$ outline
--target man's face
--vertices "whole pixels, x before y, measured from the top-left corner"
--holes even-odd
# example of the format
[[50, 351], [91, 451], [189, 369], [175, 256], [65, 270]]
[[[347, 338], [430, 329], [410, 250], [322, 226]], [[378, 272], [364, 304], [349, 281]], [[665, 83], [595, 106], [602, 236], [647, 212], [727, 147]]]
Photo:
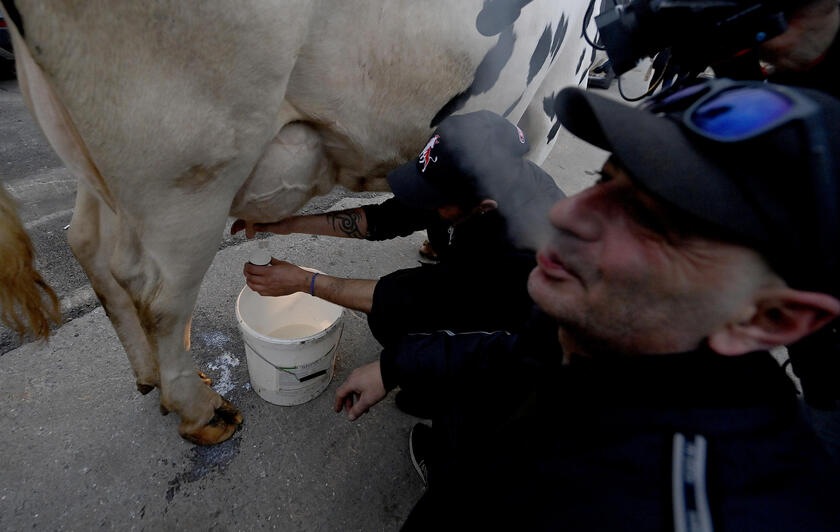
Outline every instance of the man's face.
[[647, 194], [631, 182], [626, 173], [609, 160], [603, 168], [602, 178], [595, 186], [555, 204], [548, 215], [555, 230], [553, 239], [538, 252], [538, 267], [529, 275], [528, 290], [535, 302], [560, 322], [561, 335], [566, 334], [585, 352], [607, 351], [626, 354], [681, 352], [697, 348], [711, 332], [751, 310], [753, 292], [766, 281], [768, 270], [759, 255], [745, 247], [696, 236], [696, 226], [690, 219]]
[[459, 206], [455, 204], [447, 204], [437, 208], [438, 215], [443, 219], [453, 224], [462, 220], [467, 215], [468, 211], [467, 212]]
[[463, 222], [473, 217], [497, 208], [495, 200], [487, 198], [471, 206], [466, 206], [455, 204], [449, 204], [441, 206], [436, 209], [439, 216], [453, 225]]

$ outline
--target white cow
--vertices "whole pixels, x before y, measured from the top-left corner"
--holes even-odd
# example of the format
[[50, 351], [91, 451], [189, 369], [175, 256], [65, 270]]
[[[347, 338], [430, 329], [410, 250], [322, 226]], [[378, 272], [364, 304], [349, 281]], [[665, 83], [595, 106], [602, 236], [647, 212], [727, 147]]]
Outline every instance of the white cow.
[[[228, 214], [251, 220], [275, 220], [291, 214], [313, 195], [326, 192], [337, 183], [354, 190], [382, 190], [385, 173], [416, 154], [438, 121], [451, 113], [491, 109], [519, 124], [532, 143], [531, 159], [540, 163], [550, 150], [557, 123], [550, 111], [554, 92], [584, 82], [591, 53], [581, 35], [598, 0], [387, 0], [359, 2], [339, 0], [146, 1], [124, 0], [0, 0], [12, 31], [21, 90], [50, 144], [79, 179], [77, 201], [68, 238], [125, 347], [142, 394], [158, 386], [162, 410], [181, 415], [180, 435], [195, 443], [210, 444], [226, 440], [242, 420], [238, 411], [203, 382], [188, 355], [190, 322], [202, 278], [215, 255]], [[51, 307], [37, 288], [39, 278], [31, 270], [31, 248], [14, 216], [4, 217], [0, 253], [3, 257], [4, 300], [7, 322], [15, 309], [41, 329]]]

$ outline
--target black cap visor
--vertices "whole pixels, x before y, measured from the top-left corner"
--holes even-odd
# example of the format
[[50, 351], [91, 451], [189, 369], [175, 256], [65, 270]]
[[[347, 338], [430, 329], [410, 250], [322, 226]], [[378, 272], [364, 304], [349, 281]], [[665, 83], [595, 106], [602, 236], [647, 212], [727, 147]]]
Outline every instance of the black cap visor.
[[689, 139], [690, 132], [682, 128], [677, 122], [577, 89], [566, 89], [557, 97], [556, 110], [563, 125], [576, 136], [613, 154], [629, 173], [631, 178], [653, 195], [683, 211], [730, 232], [734, 239], [761, 244], [767, 239], [765, 227], [758, 212], [733, 180], [704, 153], [699, 139]]
[[445, 197], [442, 192], [428, 183], [418, 170], [416, 162], [413, 160], [398, 167], [389, 173], [386, 177], [388, 183], [396, 198], [401, 202], [411, 207], [425, 209], [434, 209], [445, 204]]

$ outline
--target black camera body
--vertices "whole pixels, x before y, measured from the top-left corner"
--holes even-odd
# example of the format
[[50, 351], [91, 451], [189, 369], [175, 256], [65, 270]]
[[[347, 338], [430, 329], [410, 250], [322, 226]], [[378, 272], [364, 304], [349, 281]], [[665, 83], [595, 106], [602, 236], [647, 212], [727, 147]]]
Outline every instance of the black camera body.
[[684, 71], [701, 71], [715, 62], [730, 58], [784, 32], [788, 28], [784, 12], [804, 0], [634, 0], [629, 3], [617, 6], [596, 17], [596, 23], [614, 71], [618, 76], [633, 68], [641, 58], [650, 56], [670, 48], [672, 60], [679, 63]]

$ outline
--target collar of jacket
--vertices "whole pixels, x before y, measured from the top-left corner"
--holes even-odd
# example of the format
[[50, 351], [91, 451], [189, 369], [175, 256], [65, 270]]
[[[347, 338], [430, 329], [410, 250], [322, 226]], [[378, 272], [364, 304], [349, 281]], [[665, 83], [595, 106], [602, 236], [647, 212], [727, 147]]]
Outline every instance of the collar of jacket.
[[721, 356], [705, 348], [687, 353], [617, 357], [572, 357], [570, 364], [559, 369], [557, 388], [561, 394], [577, 401], [583, 399], [590, 405], [608, 404], [641, 407], [655, 406], [686, 407], [758, 407], [788, 405], [795, 396], [794, 385], [772, 356], [766, 352], [756, 352], [738, 356]]

